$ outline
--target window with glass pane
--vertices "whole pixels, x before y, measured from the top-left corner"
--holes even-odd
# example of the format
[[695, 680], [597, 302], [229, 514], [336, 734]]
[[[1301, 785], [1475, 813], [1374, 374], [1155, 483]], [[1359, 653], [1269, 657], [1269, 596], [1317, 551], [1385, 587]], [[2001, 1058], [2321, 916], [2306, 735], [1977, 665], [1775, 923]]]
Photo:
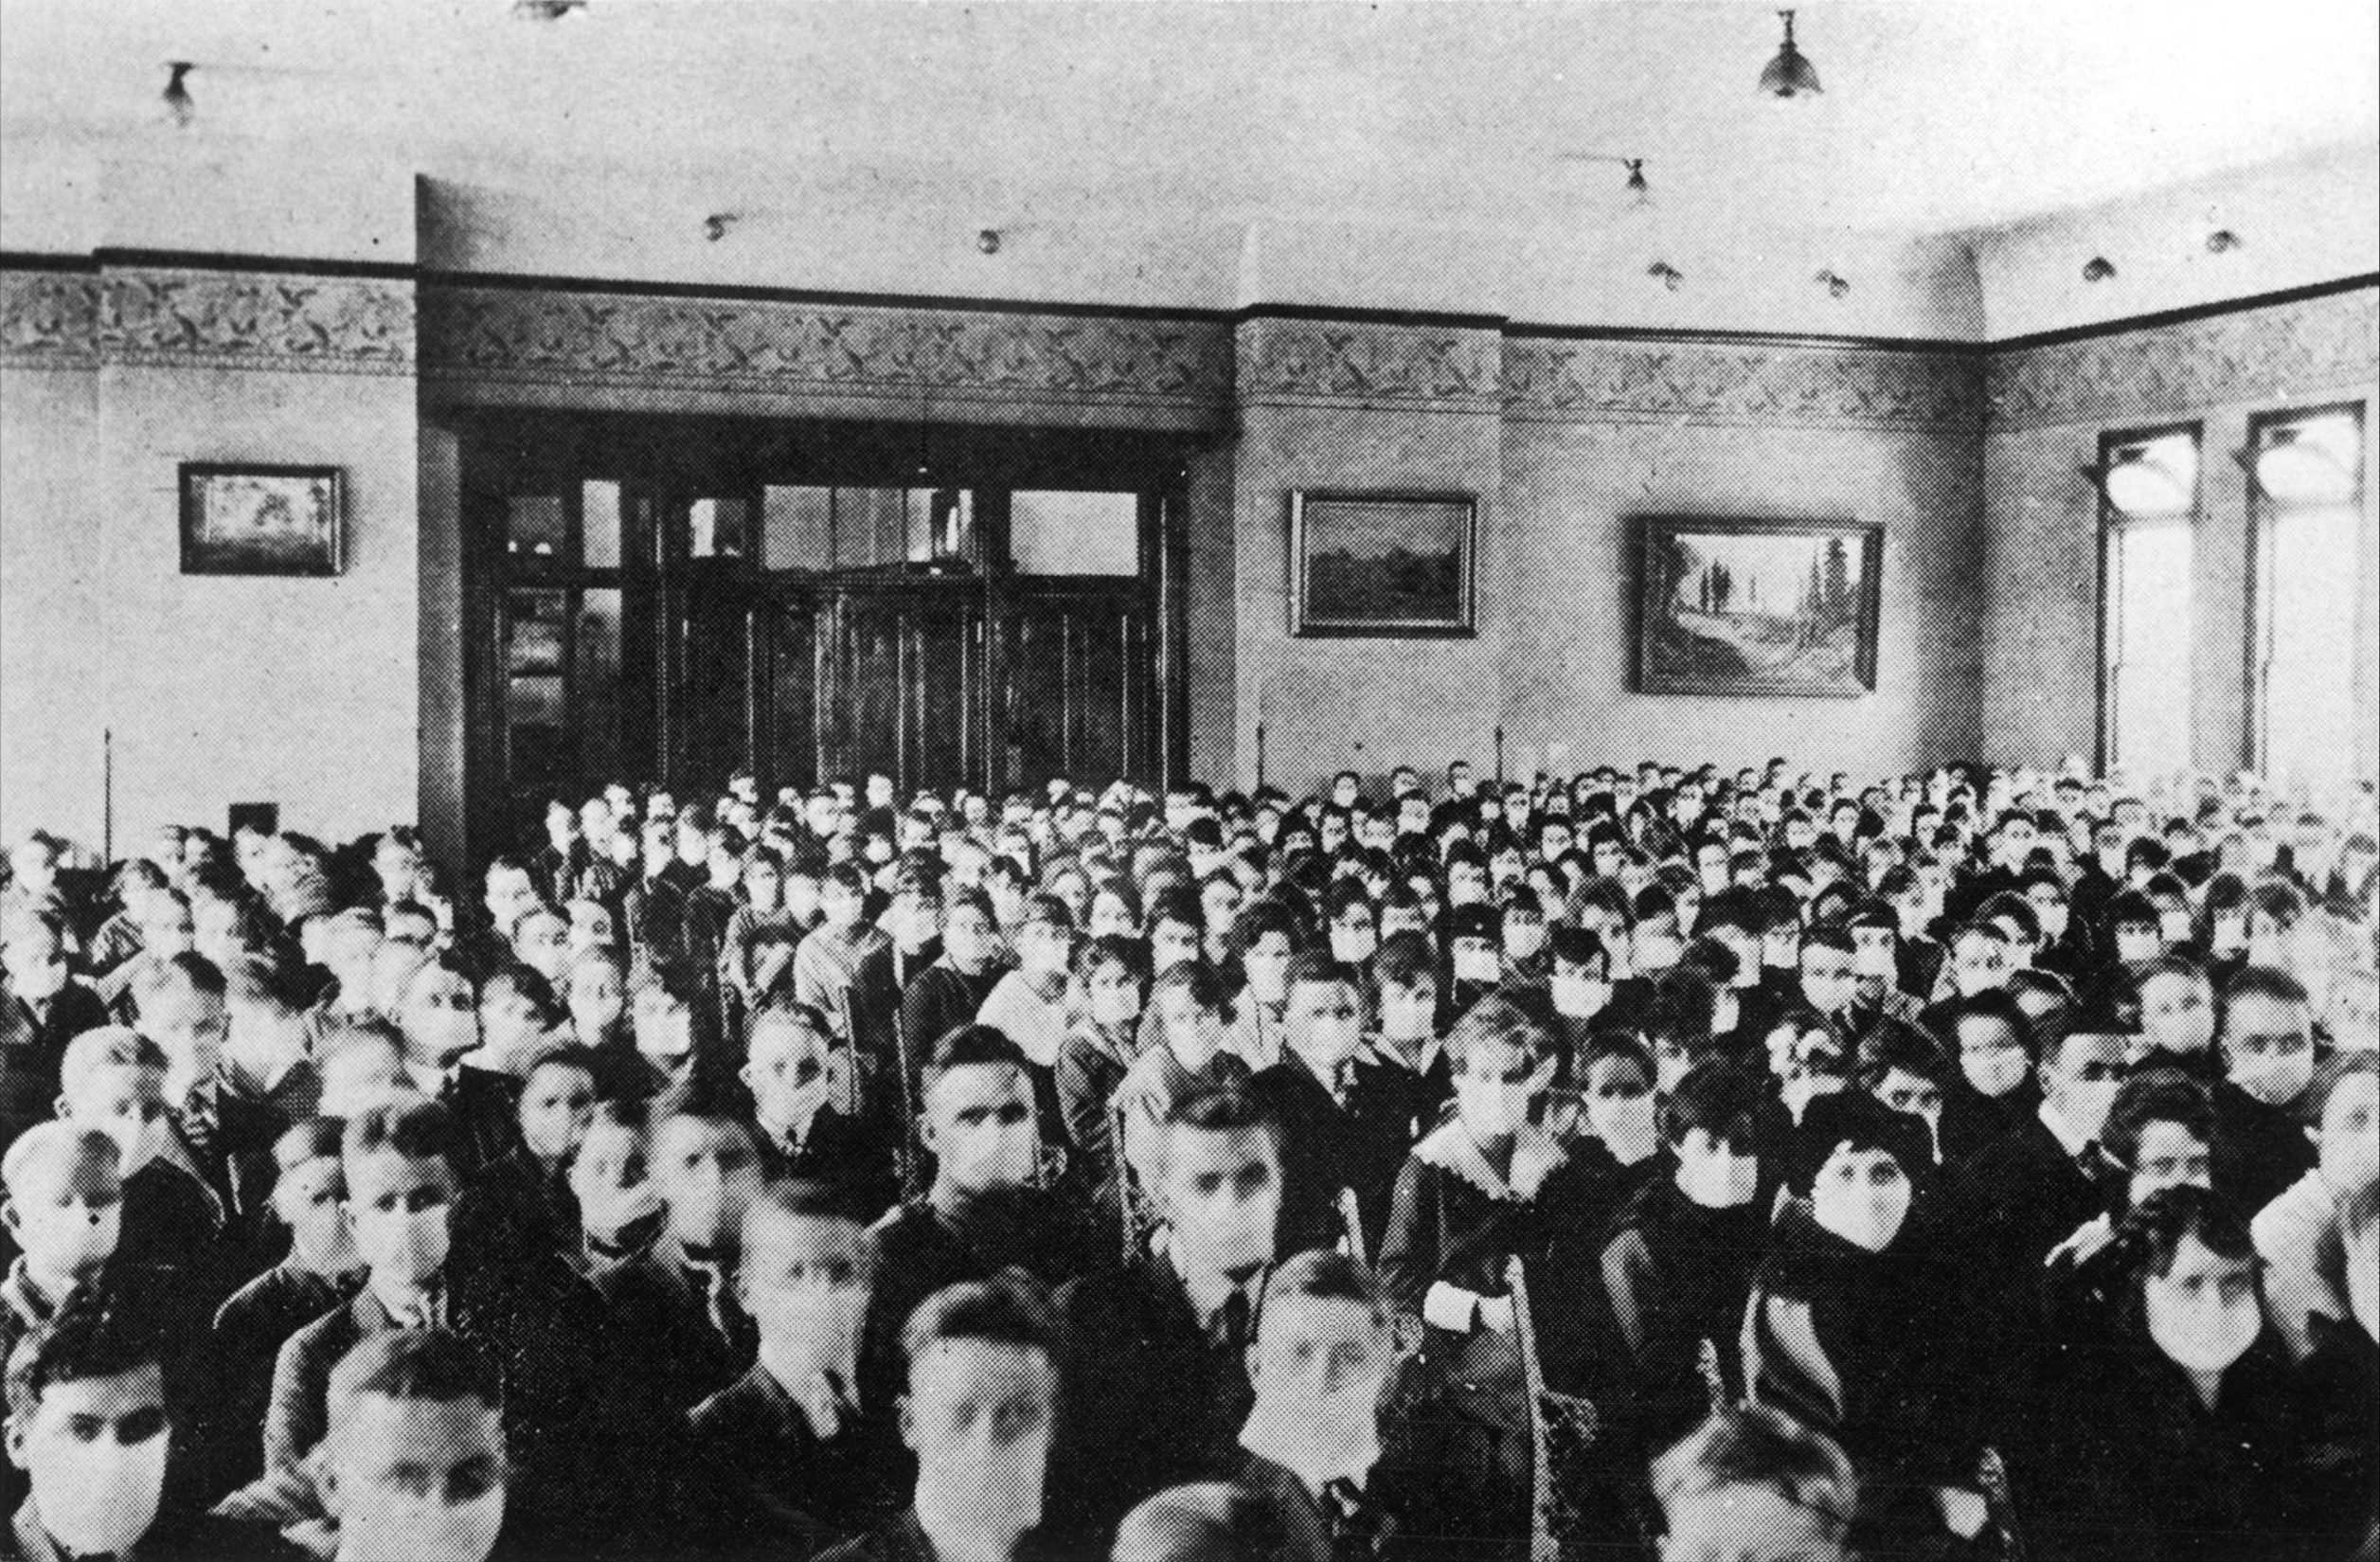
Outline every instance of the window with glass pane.
[[1137, 494], [1127, 492], [1017, 491], [1011, 497], [1010, 530], [1012, 566], [1019, 574], [1041, 576], [1133, 576], [1138, 572], [1139, 499]]
[[516, 558], [557, 562], [566, 557], [567, 532], [566, 512], [562, 494], [514, 494], [508, 499], [506, 552]]
[[2337, 785], [2352, 775], [2356, 741], [2353, 706], [2353, 638], [2363, 490], [2363, 431], [2359, 407], [2315, 412], [2260, 422], [2252, 440], [2258, 550], [2255, 734], [2258, 765], [2279, 781], [2299, 780], [2320, 791]]
[[619, 568], [622, 550], [621, 486], [618, 482], [591, 480], [582, 483], [582, 563], [591, 568]]
[[748, 557], [751, 549], [752, 505], [743, 498], [701, 498], [689, 504], [687, 519], [687, 556], [691, 559], [722, 559]]
[[2103, 725], [2108, 763], [2136, 776], [2163, 775], [2192, 763], [2192, 649], [2193, 540], [2199, 455], [2197, 435], [2192, 430], [2113, 443], [2104, 450], [2103, 517], [2105, 555], [2103, 643], [2105, 659]]

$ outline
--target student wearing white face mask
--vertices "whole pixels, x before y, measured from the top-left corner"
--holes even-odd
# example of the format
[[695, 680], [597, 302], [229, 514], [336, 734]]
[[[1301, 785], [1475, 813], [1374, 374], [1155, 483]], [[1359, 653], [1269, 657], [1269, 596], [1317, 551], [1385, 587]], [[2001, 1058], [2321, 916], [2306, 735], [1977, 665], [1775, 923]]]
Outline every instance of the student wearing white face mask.
[[1710, 1340], [1731, 1396], [1742, 1389], [1737, 1346], [1752, 1279], [1765, 1249], [1769, 1224], [1756, 1147], [1763, 1093], [1759, 1083], [1734, 1065], [1714, 1062], [1694, 1069], [1658, 1109], [1663, 1153], [1649, 1163], [1656, 1170], [1620, 1210], [1595, 1266], [1602, 1284], [1589, 1300], [1603, 1336], [1613, 1431], [1625, 1447], [1649, 1451], [1667, 1445], [1707, 1412], [1709, 1398], [1699, 1368], [1703, 1340]]
[[2267, 1265], [2265, 1290], [2270, 1319], [2301, 1360], [2315, 1348], [2320, 1332], [2352, 1317], [2351, 1299], [2333, 1261], [2338, 1212], [2380, 1179], [2380, 1054], [2344, 1051], [2326, 1059], [2299, 1101], [2299, 1118], [2317, 1149], [2317, 1165], [2254, 1216], [2251, 1227], [2259, 1253]]
[[2012, 1474], [2026, 1505], [2031, 1539], [2047, 1554], [2154, 1562], [2290, 1555], [2301, 1524], [2296, 1465], [2302, 1434], [2281, 1345], [2264, 1327], [2255, 1254], [2247, 1233], [2225, 1199], [2185, 1184], [2148, 1196], [2118, 1228], [2119, 1324], [2103, 1348], [2065, 1353], [2043, 1383], [2031, 1433], [2011, 1443]]
[[1137, 940], [1107, 935], [1085, 940], [1077, 952], [1074, 976], [1075, 1014], [1056, 1068], [1056, 1090], [1065, 1121], [1069, 1153], [1080, 1177], [1090, 1189], [1092, 1201], [1108, 1224], [1121, 1218], [1118, 1206], [1122, 1187], [1118, 1144], [1113, 1127], [1115, 1099], [1138, 1053], [1136, 1041], [1148, 983], [1145, 948]]
[[1550, 1083], [1556, 1063], [1548, 1034], [1520, 1007], [1500, 996], [1475, 1004], [1449, 1034], [1457, 1109], [1452, 1119], [1421, 1140], [1398, 1178], [1379, 1269], [1401, 1309], [1420, 1315], [1427, 1327], [1423, 1366], [1443, 1412], [1427, 1420], [1422, 1462], [1445, 1478], [1417, 1499], [1454, 1534], [1504, 1540], [1528, 1535], [1530, 1441], [1506, 1261], [1541, 1259], [1557, 1230], [1595, 1206], [1593, 1182], [1535, 1122], [1535, 1104]]
[[2294, 1113], [2313, 1076], [2315, 1058], [2310, 1000], [2302, 985], [2285, 972], [2250, 964], [2232, 977], [2222, 994], [2217, 1033], [2226, 1077], [2214, 1089], [2219, 1129], [2232, 1154], [2237, 1175], [2232, 1190], [2245, 1211], [2260, 1210], [2315, 1165], [2315, 1153]]
[[1842, 1444], [1869, 1494], [1855, 1526], [1854, 1538], [1880, 1554], [1942, 1533], [1974, 1466], [1951, 1388], [1955, 1354], [1943, 1329], [1959, 1279], [1937, 1252], [1923, 1205], [1933, 1175], [1931, 1139], [1923, 1118], [1892, 1109], [1863, 1090], [1816, 1098], [1794, 1137], [1787, 1184], [1795, 1196], [1782, 1212], [1748, 1302], [1743, 1337], [1745, 1384], [1754, 1402], [1782, 1409]]

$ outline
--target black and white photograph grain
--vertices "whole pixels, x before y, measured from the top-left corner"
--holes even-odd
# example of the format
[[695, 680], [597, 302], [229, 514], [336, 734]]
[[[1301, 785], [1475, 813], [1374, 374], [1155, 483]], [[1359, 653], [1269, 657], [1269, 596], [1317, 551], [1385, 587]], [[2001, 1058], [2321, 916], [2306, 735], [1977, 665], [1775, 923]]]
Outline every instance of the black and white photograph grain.
[[2371, 0], [0, 0], [0, 1562], [2380, 1562], [2380, 9]]

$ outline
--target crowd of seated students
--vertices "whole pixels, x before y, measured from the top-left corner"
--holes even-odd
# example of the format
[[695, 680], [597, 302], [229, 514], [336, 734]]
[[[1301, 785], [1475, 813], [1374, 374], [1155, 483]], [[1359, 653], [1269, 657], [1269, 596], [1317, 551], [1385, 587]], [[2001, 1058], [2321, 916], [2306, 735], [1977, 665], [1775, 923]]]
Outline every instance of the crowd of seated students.
[[2380, 1045], [2373, 995], [2380, 871], [2370, 787], [2315, 810], [2242, 778], [2122, 782], [1975, 767], [1883, 781], [1653, 765], [1501, 785], [1458, 760], [1441, 778], [1338, 776], [1310, 799], [1114, 786], [897, 799], [887, 777], [763, 799], [748, 775], [700, 799], [622, 785], [551, 804], [536, 849], [494, 857], [459, 895], [403, 827], [335, 848], [294, 832], [166, 830], [126, 862], [90, 865], [45, 834], [12, 846], [0, 896], [0, 1344], [7, 1401], [0, 1559], [699, 1557], [1333, 1561], [1567, 1555], [2344, 1560], [2380, 1550]]

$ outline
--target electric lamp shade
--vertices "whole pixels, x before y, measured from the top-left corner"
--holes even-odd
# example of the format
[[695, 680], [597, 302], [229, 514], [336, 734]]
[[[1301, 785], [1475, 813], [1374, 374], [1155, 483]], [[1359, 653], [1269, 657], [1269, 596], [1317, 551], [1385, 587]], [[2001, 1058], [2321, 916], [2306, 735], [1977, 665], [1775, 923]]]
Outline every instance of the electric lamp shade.
[[2353, 448], [2353, 427], [2349, 420], [2323, 421], [2272, 430], [2271, 442], [2256, 453], [2252, 466], [2257, 483], [2271, 499], [2285, 504], [2345, 502], [2353, 496], [2355, 481]]
[[1780, 11], [1784, 25], [1784, 37], [1780, 50], [1763, 70], [1759, 84], [1759, 93], [1786, 99], [1822, 91], [1815, 67], [1798, 49], [1794, 36], [1794, 10]]
[[2105, 469], [2101, 481], [2110, 503], [2126, 515], [2169, 514], [2188, 508], [2191, 498], [2189, 488], [2166, 462], [2151, 458], [2118, 458]]

